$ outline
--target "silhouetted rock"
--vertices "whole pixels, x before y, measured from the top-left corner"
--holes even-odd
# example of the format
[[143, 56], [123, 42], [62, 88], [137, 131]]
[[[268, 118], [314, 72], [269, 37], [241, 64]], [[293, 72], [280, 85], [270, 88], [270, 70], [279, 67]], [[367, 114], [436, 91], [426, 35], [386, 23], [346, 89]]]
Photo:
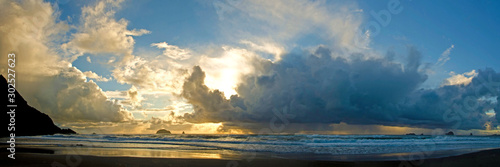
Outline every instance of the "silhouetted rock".
[[408, 133], [405, 135], [417, 135], [414, 133]]
[[171, 132], [165, 129], [161, 129], [157, 131], [156, 134], [171, 134]]
[[455, 134], [451, 131], [449, 131], [449, 132], [444, 135], [453, 135]]
[[423, 136], [425, 134], [422, 133], [419, 135]]
[[[3, 103], [1, 107], [2, 109], [2, 114], [0, 114], [1, 119], [3, 123], [7, 124], [11, 123], [13, 125], [8, 128], [2, 128], [4, 129], [0, 136], [3, 137], [10, 136], [11, 132], [18, 136], [48, 135], [60, 133], [61, 134], [76, 134], [76, 132], [70, 129], [62, 129], [56, 126], [53, 122], [51, 118], [47, 115], [28, 105], [22, 96], [16, 90], [14, 94], [15, 94], [15, 102], [13, 103], [8, 102], [8, 85], [7, 81], [4, 76], [0, 75], [0, 84], [3, 100], [1, 100], [9, 104]], [[7, 105], [16, 105], [16, 107], [7, 107]], [[15, 111], [10, 113], [11, 109], [15, 109]], [[12, 128], [9, 130], [10, 127], [14, 127]]]
[[471, 134], [470, 132], [470, 136], [473, 136], [472, 132]]
[[185, 134], [184, 130], [182, 133], [183, 134]]
[[61, 132], [59, 133], [64, 134], [78, 134], [76, 132], [71, 129], [67, 128], [68, 129], [61, 129]]

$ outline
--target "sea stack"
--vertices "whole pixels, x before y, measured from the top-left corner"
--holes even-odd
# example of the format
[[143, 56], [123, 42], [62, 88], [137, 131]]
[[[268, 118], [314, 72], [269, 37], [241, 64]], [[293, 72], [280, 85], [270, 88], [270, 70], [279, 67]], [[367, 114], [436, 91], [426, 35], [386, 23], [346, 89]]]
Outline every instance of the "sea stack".
[[444, 135], [453, 135], [455, 134], [451, 131], [449, 131], [449, 132]]
[[171, 134], [171, 132], [165, 129], [161, 129], [157, 131], [156, 134]]

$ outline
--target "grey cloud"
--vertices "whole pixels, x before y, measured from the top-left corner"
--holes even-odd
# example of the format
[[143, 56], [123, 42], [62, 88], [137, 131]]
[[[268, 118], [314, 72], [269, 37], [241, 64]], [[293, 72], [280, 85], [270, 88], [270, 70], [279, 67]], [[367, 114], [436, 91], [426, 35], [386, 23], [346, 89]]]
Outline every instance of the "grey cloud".
[[[211, 90], [203, 83], [205, 75], [201, 68], [196, 66], [191, 75], [184, 83], [182, 96], [193, 104], [195, 112], [183, 116], [189, 122], [223, 122], [225, 126], [221, 130], [237, 127], [254, 131], [262, 127], [270, 127], [269, 122], [277, 117], [279, 123], [284, 123], [290, 126], [301, 125], [315, 125], [315, 129], [320, 129], [318, 125], [322, 125], [325, 130], [330, 129], [327, 125], [344, 122], [348, 124], [367, 125], [383, 125], [431, 128], [472, 129], [482, 129], [485, 122], [490, 121], [496, 125], [498, 121], [498, 114], [493, 118], [489, 118], [484, 112], [494, 107], [497, 112], [499, 104], [486, 101], [477, 101], [482, 97], [498, 97], [500, 84], [495, 85], [493, 81], [500, 82], [500, 74], [490, 69], [480, 70], [470, 85], [455, 85], [445, 86], [433, 89], [419, 89], [420, 85], [428, 79], [425, 73], [427, 67], [420, 62], [421, 54], [415, 49], [410, 47], [405, 65], [394, 61], [389, 58], [377, 58], [365, 56], [361, 54], [351, 55], [349, 59], [340, 57], [332, 57], [329, 49], [320, 46], [314, 53], [305, 55], [297, 54], [286, 54], [281, 61], [274, 63], [264, 60], [255, 60], [259, 70], [254, 74], [243, 76], [243, 82], [237, 88], [238, 96], [232, 96], [230, 100], [225, 99], [223, 93], [217, 90]], [[464, 101], [477, 102], [472, 108], [464, 105]], [[485, 84], [481, 79], [491, 77], [491, 82]]]

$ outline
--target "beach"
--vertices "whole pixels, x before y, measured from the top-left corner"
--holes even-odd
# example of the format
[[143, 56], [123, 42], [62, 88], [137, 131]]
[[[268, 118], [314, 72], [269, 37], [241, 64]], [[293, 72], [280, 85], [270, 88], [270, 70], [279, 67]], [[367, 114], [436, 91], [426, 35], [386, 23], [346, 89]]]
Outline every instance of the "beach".
[[228, 167], [251, 166], [394, 166], [400, 167], [419, 166], [498, 166], [500, 162], [500, 139], [496, 136], [417, 136], [395, 135], [305, 135], [301, 134], [291, 135], [123, 135], [116, 134], [100, 135], [80, 134], [78, 135], [57, 135], [23, 136], [16, 138], [16, 150], [15, 159], [7, 158], [7, 149], [9, 145], [0, 145], [2, 152], [2, 166], [109, 166], [223, 166]]
[[170, 166], [174, 167], [209, 166], [235, 167], [240, 166], [260, 166], [264, 167], [269, 166], [290, 166], [294, 167], [305, 166], [360, 166], [373, 166], [377, 167], [400, 166], [437, 166], [448, 166], [452, 167], [461, 166], [472, 166], [495, 167], [500, 164], [500, 149], [493, 149], [449, 157], [424, 159], [409, 161], [327, 161], [305, 160], [285, 159], [281, 158], [257, 156], [256, 158], [249, 161], [244, 159], [220, 159], [198, 158], [156, 158], [134, 157], [104, 156], [76, 155], [62, 155], [52, 154], [51, 151], [40, 149], [20, 149], [23, 150], [16, 154], [16, 160], [2, 160], [2, 166], [79, 166], [83, 167], [108, 166]]

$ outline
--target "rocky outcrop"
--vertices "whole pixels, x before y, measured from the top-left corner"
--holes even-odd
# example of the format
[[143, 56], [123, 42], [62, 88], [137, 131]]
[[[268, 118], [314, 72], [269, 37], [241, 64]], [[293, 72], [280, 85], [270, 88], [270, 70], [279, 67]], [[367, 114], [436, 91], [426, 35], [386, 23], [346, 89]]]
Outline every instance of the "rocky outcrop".
[[171, 134], [171, 132], [165, 129], [161, 129], [157, 131], [156, 134]]
[[[7, 126], [0, 135], [2, 137], [10, 136], [11, 132], [18, 136], [48, 135], [60, 133], [61, 134], [76, 134], [76, 132], [70, 129], [62, 129], [56, 126], [53, 122], [51, 118], [47, 115], [28, 105], [27, 103], [17, 90], [14, 93], [14, 103], [9, 102], [8, 91], [8, 85], [7, 81], [4, 76], [0, 75], [0, 84], [2, 100], [2, 106], [0, 106], [2, 112], [0, 115], [3, 124]], [[12, 105], [9, 107], [6, 105]]]
[[449, 132], [444, 135], [453, 135], [455, 134], [451, 131], [449, 131]]

